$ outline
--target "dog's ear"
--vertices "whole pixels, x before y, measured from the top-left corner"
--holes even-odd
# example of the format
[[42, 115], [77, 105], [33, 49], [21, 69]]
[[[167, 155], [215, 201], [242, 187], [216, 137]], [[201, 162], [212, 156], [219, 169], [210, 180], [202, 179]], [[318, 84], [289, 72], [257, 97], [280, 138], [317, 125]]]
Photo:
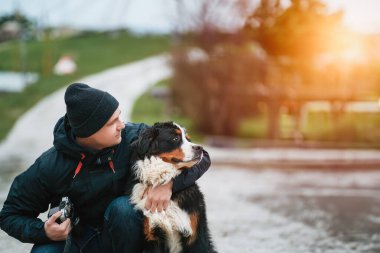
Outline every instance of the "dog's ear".
[[138, 137], [138, 139], [134, 141], [131, 145], [132, 149], [137, 153], [139, 157], [142, 157], [146, 155], [149, 155], [154, 152], [156, 148], [154, 144], [155, 140], [158, 135], [159, 131], [157, 128], [153, 127], [149, 127], [149, 128], [142, 130]]

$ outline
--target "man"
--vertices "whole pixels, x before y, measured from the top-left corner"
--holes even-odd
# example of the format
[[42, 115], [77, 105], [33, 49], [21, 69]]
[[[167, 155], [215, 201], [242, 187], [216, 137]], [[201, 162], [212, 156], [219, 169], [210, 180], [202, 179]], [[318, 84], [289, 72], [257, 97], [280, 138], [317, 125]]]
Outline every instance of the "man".
[[[123, 123], [120, 117], [119, 103], [114, 97], [106, 92], [92, 88], [85, 84], [75, 83], [67, 88], [65, 95], [66, 115], [59, 119], [54, 129], [54, 146], [40, 156], [32, 166], [15, 178], [0, 214], [0, 227], [7, 233], [23, 242], [33, 243], [32, 253], [47, 252], [51, 253], [66, 252], [142, 252], [143, 244], [142, 222], [143, 214], [135, 210], [124, 193], [126, 184], [132, 175], [130, 160], [130, 143], [136, 139], [140, 131], [148, 126], [143, 124]], [[161, 211], [166, 208], [173, 192], [179, 191], [191, 185], [208, 169], [210, 162], [208, 154], [204, 150], [204, 157], [200, 163], [189, 170], [186, 170], [170, 183], [149, 189], [146, 209], [152, 211]], [[72, 228], [70, 218], [59, 224], [55, 220], [62, 214], [58, 211], [45, 222], [36, 217], [47, 210], [50, 203], [57, 204], [63, 196], [69, 196], [80, 219], [79, 225]]]

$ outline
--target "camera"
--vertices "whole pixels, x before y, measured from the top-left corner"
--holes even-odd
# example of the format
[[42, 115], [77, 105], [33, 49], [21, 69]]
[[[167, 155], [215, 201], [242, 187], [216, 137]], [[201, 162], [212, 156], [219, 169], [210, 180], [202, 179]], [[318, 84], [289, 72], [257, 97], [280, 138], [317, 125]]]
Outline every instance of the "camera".
[[71, 222], [73, 226], [77, 225], [79, 221], [79, 217], [76, 217], [74, 210], [74, 206], [73, 204], [68, 197], [62, 197], [62, 198], [58, 206], [51, 208], [50, 209], [48, 213], [48, 218], [49, 218], [55, 213], [59, 211], [61, 211], [61, 214], [56, 220], [57, 223], [60, 224], [69, 218], [71, 219]]

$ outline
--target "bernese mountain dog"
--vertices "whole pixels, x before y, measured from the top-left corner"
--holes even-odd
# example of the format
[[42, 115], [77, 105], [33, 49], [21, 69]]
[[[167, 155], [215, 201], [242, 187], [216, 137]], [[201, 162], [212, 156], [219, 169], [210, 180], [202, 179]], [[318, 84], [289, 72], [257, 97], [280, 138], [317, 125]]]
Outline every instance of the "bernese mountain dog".
[[156, 123], [152, 126], [142, 131], [136, 141], [132, 143], [134, 154], [132, 157], [134, 163], [133, 167], [135, 173], [136, 181], [131, 194], [131, 201], [135, 206], [136, 209], [141, 210], [144, 214], [144, 229], [145, 241], [144, 252], [155, 253], [216, 253], [212, 242], [207, 223], [205, 201], [199, 187], [195, 184], [183, 190], [172, 194], [170, 203], [165, 211], [152, 213], [145, 210], [145, 205], [146, 199], [145, 192], [149, 186], [155, 186], [168, 183], [170, 181], [184, 170], [189, 168], [196, 164], [202, 159], [203, 153], [203, 148], [191, 142], [184, 128], [173, 122], [165, 122], [161, 123]]

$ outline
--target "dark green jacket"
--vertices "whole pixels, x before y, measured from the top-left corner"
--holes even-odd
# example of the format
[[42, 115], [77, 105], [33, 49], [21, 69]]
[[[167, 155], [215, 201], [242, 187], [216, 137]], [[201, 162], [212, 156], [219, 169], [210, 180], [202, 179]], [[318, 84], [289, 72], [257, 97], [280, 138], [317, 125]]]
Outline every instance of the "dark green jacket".
[[[44, 230], [44, 223], [36, 217], [47, 210], [50, 203], [58, 203], [62, 195], [70, 197], [82, 222], [97, 227], [101, 226], [103, 222], [103, 216], [107, 206], [113, 199], [124, 194], [126, 183], [132, 175], [130, 163], [131, 150], [129, 144], [136, 139], [140, 131], [148, 126], [144, 124], [127, 123], [122, 132], [122, 140], [120, 144], [97, 152], [84, 148], [76, 143], [67, 119], [63, 117], [57, 123], [54, 130], [54, 146], [40, 156], [32, 166], [15, 178], [0, 214], [0, 227], [11, 236], [16, 238], [23, 242], [36, 243], [46, 243], [50, 241], [47, 237]], [[207, 152], [205, 152], [205, 158], [202, 162], [178, 176], [174, 181], [173, 188], [174, 192], [182, 189], [192, 184], [208, 169], [210, 162]], [[79, 173], [73, 178], [77, 166], [81, 167]]]

